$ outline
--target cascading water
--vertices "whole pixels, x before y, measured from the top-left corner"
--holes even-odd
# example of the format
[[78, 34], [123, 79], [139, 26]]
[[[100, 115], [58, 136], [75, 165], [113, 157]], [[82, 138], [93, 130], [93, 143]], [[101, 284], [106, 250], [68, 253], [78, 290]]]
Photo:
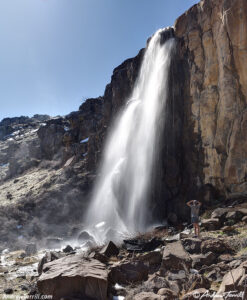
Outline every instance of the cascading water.
[[153, 36], [149, 42], [145, 52], [139, 75], [137, 79], [131, 96], [124, 109], [120, 114], [113, 125], [108, 137], [105, 149], [99, 178], [95, 185], [90, 205], [86, 219], [86, 226], [97, 242], [101, 243], [111, 238], [114, 232], [125, 234], [133, 234], [137, 232], [142, 232], [147, 228], [148, 210], [147, 202], [149, 197], [150, 184], [152, 169], [154, 162], [156, 150], [158, 124], [161, 118], [165, 118], [165, 106], [168, 95], [168, 76], [172, 52], [175, 43], [173, 38], [168, 39], [164, 44], [162, 41], [162, 36], [166, 29], [160, 29]]

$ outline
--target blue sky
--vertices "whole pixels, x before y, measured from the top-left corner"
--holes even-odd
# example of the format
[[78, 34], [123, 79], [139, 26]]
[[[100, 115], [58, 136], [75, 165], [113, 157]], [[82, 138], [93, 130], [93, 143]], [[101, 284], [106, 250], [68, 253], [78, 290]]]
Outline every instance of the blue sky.
[[36, 113], [44, 113], [52, 115], [63, 115], [78, 109], [83, 99], [90, 97], [96, 97], [103, 94], [105, 86], [110, 80], [113, 69], [126, 59], [135, 56], [140, 48], [144, 47], [147, 39], [159, 28], [173, 25], [176, 18], [199, 0], [59, 0], [0, 0], [0, 118], [24, 115], [32, 115]]

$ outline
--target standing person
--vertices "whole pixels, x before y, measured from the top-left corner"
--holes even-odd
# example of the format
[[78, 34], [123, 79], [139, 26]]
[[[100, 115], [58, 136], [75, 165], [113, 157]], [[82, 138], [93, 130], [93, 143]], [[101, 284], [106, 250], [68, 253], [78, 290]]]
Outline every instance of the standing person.
[[193, 225], [195, 233], [195, 236], [199, 237], [200, 236], [199, 219], [199, 212], [201, 204], [202, 203], [196, 200], [190, 200], [187, 204], [191, 209], [191, 221]]

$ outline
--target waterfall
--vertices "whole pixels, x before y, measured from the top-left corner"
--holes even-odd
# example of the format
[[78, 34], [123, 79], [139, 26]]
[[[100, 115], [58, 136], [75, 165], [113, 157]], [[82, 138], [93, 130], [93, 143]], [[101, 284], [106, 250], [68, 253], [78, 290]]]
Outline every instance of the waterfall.
[[120, 234], [133, 234], [138, 232], [142, 232], [148, 227], [148, 200], [150, 197], [150, 186], [158, 139], [158, 124], [166, 117], [165, 110], [166, 102], [168, 95], [168, 79], [171, 57], [175, 42], [173, 37], [164, 42], [162, 39], [166, 33], [166, 29], [159, 29], [150, 40], [146, 48], [139, 74], [137, 79], [131, 96], [127, 102], [125, 107], [120, 113], [108, 134], [101, 167], [99, 171], [99, 177], [95, 185], [90, 205], [85, 222], [89, 232], [93, 235], [97, 242], [100, 243], [113, 238], [114, 233]]

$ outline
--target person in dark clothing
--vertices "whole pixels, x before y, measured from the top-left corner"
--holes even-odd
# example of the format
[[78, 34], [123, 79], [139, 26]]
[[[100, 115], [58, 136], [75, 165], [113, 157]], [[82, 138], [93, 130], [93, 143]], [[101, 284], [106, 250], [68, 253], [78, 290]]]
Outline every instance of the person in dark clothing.
[[195, 232], [195, 234], [198, 238], [200, 235], [199, 218], [199, 212], [201, 204], [202, 203], [196, 200], [190, 200], [187, 204], [191, 209], [191, 221], [193, 225]]

